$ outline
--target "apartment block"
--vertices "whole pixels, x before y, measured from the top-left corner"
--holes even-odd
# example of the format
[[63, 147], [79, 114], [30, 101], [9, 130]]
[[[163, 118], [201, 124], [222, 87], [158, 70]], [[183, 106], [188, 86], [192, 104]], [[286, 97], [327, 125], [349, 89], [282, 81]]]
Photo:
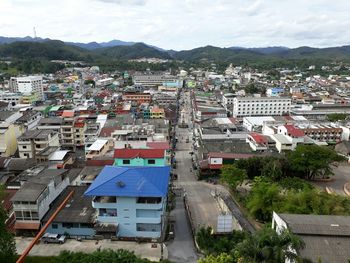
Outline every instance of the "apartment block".
[[44, 130], [28, 130], [18, 138], [18, 149], [20, 158], [36, 158], [38, 154], [48, 147], [53, 146], [59, 147], [59, 140], [58, 133], [54, 131]]
[[69, 178], [67, 175], [67, 170], [63, 169], [42, 169], [36, 176], [30, 175], [27, 177], [25, 182], [23, 182], [20, 188], [12, 198], [13, 208], [16, 217], [15, 228], [16, 231], [28, 231], [33, 233], [39, 230], [41, 221], [50, 208], [50, 205], [56, 198], [69, 184]]
[[97, 213], [95, 228], [97, 234], [99, 234], [110, 237], [131, 238], [160, 239], [165, 228], [166, 216], [167, 197], [170, 171], [170, 167], [127, 167], [105, 166], [104, 168], [85, 193], [86, 196], [93, 196], [92, 206], [96, 209]]
[[277, 97], [236, 97], [233, 101], [233, 109], [232, 114], [234, 117], [255, 116], [275, 116], [287, 114], [290, 112], [291, 102], [291, 98]]
[[9, 83], [10, 89], [14, 92], [20, 92], [24, 97], [22, 98], [22, 102], [26, 104], [30, 104], [37, 101], [42, 101], [44, 98], [43, 93], [42, 76], [28, 76], [26, 77], [13, 77], [11, 78]]

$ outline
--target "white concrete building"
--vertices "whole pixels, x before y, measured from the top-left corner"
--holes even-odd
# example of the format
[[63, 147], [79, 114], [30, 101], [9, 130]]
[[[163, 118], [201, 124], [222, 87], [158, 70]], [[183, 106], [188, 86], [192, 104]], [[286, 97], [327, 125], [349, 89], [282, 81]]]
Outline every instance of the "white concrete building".
[[290, 112], [291, 102], [291, 98], [277, 97], [272, 98], [270, 97], [235, 97], [233, 103], [233, 109], [232, 113], [234, 117], [255, 116], [277, 116], [289, 113]]
[[10, 90], [11, 88], [13, 92], [19, 92], [26, 96], [35, 94], [37, 96], [38, 100], [43, 100], [43, 86], [42, 82], [43, 80], [42, 76], [28, 76], [26, 77], [12, 77], [10, 80]]
[[227, 93], [222, 96], [222, 103], [223, 107], [227, 110], [230, 110], [232, 107], [234, 102], [234, 98], [237, 97], [232, 93]]

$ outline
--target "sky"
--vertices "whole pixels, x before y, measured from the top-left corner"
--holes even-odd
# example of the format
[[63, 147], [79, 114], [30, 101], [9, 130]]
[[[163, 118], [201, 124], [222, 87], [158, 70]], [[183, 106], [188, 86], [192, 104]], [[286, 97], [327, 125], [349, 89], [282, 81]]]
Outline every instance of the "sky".
[[0, 36], [15, 37], [34, 36], [33, 27], [36, 27], [37, 37], [56, 39], [75, 42], [104, 42], [116, 39], [126, 41], [141, 42], [167, 49], [181, 50], [210, 45], [222, 47], [229, 47], [233, 46], [246, 47], [284, 46], [292, 48], [302, 46], [324, 47], [346, 45], [350, 44], [350, 0], [344, 0], [208, 0], [0, 0]]

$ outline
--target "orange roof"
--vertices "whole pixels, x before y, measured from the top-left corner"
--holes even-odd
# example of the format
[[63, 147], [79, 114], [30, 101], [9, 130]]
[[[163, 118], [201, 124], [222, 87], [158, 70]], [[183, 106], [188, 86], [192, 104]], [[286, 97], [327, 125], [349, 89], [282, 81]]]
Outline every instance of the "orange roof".
[[40, 223], [38, 222], [15, 222], [15, 224], [14, 228], [17, 229], [21, 229], [34, 230], [38, 230], [40, 226]]
[[74, 117], [74, 111], [70, 110], [64, 110], [61, 116], [64, 117]]

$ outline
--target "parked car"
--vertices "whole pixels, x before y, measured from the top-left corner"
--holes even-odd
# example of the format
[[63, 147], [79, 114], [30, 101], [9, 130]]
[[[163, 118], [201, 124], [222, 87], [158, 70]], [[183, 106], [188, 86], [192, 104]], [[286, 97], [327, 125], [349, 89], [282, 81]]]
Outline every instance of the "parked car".
[[41, 239], [41, 241], [45, 243], [45, 244], [50, 243], [57, 243], [61, 244], [65, 243], [66, 239], [66, 236], [64, 235], [57, 234], [45, 233]]

